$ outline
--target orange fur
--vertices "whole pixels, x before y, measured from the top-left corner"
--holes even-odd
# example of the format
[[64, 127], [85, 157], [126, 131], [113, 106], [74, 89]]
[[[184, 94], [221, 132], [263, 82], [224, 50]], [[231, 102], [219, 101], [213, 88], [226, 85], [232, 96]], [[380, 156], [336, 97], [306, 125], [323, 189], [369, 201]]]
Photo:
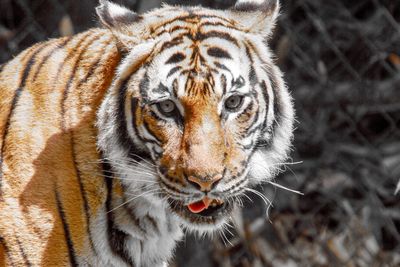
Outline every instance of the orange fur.
[[91, 243], [86, 233], [88, 221], [106, 199], [106, 191], [100, 167], [96, 163], [99, 157], [96, 145], [96, 129], [94, 125], [98, 106], [111, 82], [115, 68], [120, 59], [113, 37], [108, 31], [96, 29], [75, 36], [70, 39], [64, 38], [41, 43], [23, 52], [17, 57], [5, 65], [0, 75], [0, 126], [2, 157], [2, 166], [0, 194], [0, 265], [25, 265], [30, 264], [46, 266], [67, 265], [69, 260], [64, 223], [69, 229], [70, 239], [77, 253], [85, 254]]

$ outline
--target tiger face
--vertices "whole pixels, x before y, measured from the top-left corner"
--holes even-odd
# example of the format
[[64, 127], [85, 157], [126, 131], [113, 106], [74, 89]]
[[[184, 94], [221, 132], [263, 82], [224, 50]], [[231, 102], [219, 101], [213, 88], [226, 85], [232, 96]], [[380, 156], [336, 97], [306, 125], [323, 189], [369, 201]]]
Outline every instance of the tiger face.
[[279, 3], [273, 1], [240, 1], [229, 11], [219, 11], [196, 7], [164, 7], [141, 16], [119, 6], [106, 2], [97, 10], [102, 21], [115, 35], [125, 56], [113, 84], [99, 112], [99, 146], [111, 164], [123, 177], [122, 182], [127, 192], [141, 192], [142, 196], [163, 205], [177, 215], [187, 228], [203, 231], [213, 230], [224, 224], [232, 211], [235, 202], [248, 188], [273, 177], [286, 157], [292, 136], [293, 110], [289, 94], [283, 82], [281, 73], [272, 60], [270, 52], [266, 44], [278, 12]]

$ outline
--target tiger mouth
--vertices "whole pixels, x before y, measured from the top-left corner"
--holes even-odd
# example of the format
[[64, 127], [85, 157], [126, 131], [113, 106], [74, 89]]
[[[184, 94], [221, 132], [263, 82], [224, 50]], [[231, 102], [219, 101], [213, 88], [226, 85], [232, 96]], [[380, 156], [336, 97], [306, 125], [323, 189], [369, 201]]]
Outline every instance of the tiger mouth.
[[231, 213], [233, 209], [233, 205], [220, 199], [212, 199], [205, 197], [203, 199], [198, 201], [187, 204], [181, 201], [173, 200], [169, 200], [169, 205], [173, 212], [177, 213], [177, 214], [185, 219], [188, 219], [191, 223], [202, 224], [213, 224], [217, 223], [222, 219], [227, 216]]

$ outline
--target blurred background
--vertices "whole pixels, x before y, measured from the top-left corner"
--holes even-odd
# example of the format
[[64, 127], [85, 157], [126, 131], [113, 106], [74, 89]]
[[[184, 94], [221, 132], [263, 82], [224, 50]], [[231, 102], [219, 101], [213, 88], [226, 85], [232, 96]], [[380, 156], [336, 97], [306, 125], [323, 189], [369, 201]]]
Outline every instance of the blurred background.
[[[171, 266], [187, 267], [238, 266], [400, 266], [400, 193], [395, 194], [396, 185], [400, 178], [400, 1], [396, 0], [281, 0], [282, 12], [271, 45], [277, 56], [277, 63], [285, 73], [287, 83], [294, 97], [297, 113], [297, 120], [292, 158], [274, 182], [290, 189], [301, 191], [303, 196], [268, 183], [255, 189], [273, 202], [273, 207], [268, 207], [260, 197], [254, 194], [234, 216], [234, 226], [220, 235], [216, 234], [213, 238], [204, 238], [188, 235], [180, 244]], [[8, 60], [35, 42], [79, 32], [98, 25], [94, 10], [98, 0], [0, 0], [0, 64]], [[235, 4], [235, 0], [208, 0], [198, 1], [170, 0], [165, 2], [172, 4], [200, 5], [223, 9]], [[160, 5], [161, 0], [114, 0], [134, 10], [142, 12]]]

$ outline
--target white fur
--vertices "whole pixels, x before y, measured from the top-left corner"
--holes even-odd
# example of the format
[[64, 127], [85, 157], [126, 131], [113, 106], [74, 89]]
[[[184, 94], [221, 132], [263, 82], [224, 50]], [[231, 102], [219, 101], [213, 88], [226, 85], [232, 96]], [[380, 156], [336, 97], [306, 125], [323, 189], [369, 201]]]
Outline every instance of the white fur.
[[[199, 233], [212, 233], [225, 224], [225, 219], [218, 220], [214, 225], [204, 224], [193, 224], [173, 214], [168, 207], [166, 201], [154, 194], [160, 190], [158, 174], [156, 168], [144, 160], [137, 164], [130, 162], [125, 148], [119, 146], [115, 138], [118, 134], [116, 126], [118, 104], [117, 91], [124, 79], [129, 79], [129, 84], [137, 85], [144, 75], [144, 70], [139, 68], [132, 76], [132, 67], [158, 48], [164, 41], [172, 38], [182, 32], [165, 33], [157, 38], [146, 36], [146, 23], [157, 21], [156, 14], [171, 19], [176, 15], [171, 7], [166, 6], [160, 11], [154, 11], [154, 16], [145, 16], [142, 22], [132, 26], [132, 30], [138, 29], [138, 36], [133, 37], [135, 44], [118, 69], [117, 74], [99, 110], [97, 126], [99, 130], [97, 145], [112, 166], [124, 187], [124, 198], [131, 201], [126, 203], [122, 198], [116, 198], [112, 203], [112, 211], [116, 217], [115, 222], [116, 227], [130, 236], [124, 246], [137, 266], [164, 266], [171, 256], [176, 243], [182, 237], [182, 228]], [[233, 30], [229, 33], [238, 40], [244, 39], [253, 43], [261, 56], [268, 66], [254, 58], [255, 71], [260, 80], [267, 81], [268, 103], [260, 101], [260, 116], [255, 125], [260, 125], [266, 117], [268, 129], [272, 127], [275, 117], [273, 106], [278, 99], [282, 105], [282, 117], [279, 125], [276, 125], [272, 133], [267, 131], [263, 133], [258, 130], [241, 142], [246, 145], [255, 142], [261, 134], [266, 139], [272, 138], [270, 148], [254, 151], [247, 168], [239, 179], [228, 183], [219, 183], [217, 190], [229, 189], [239, 180], [243, 181], [242, 187], [257, 184], [270, 179], [278, 172], [282, 162], [286, 159], [291, 143], [293, 128], [294, 113], [291, 98], [282, 79], [282, 74], [272, 61], [272, 55], [264, 43], [265, 37], [269, 35], [279, 10], [278, 4], [268, 17], [258, 12], [216, 11], [197, 8], [197, 12], [208, 12], [240, 21], [244, 29], [248, 29], [249, 33]], [[202, 43], [209, 46], [224, 46], [233, 59], [218, 59], [229, 67], [231, 73], [222, 70], [214, 78], [217, 83], [215, 89], [217, 93], [223, 94], [219, 79], [221, 73], [227, 76], [227, 83], [231, 84], [231, 79], [248, 72], [250, 63], [243, 47], [238, 48], [229, 42], [216, 38], [209, 38]], [[91, 229], [93, 229], [95, 247], [101, 252], [98, 265], [123, 266], [124, 263], [114, 256], [107, 240], [107, 223], [106, 212], [103, 208], [92, 222]], [[166, 77], [170, 69], [165, 67], [164, 62], [174, 53], [182, 51], [189, 57], [191, 52], [187, 43], [183, 43], [154, 56], [147, 72], [150, 78], [149, 88], [155, 88], [161, 83], [168, 86], [176, 76], [167, 79]], [[136, 133], [131, 123], [127, 123], [127, 130], [132, 142], [141, 150], [150, 151], [154, 148], [160, 152], [163, 147], [157, 145], [143, 144], [138, 135], [151, 139], [152, 135], [141, 126]], [[123, 204], [132, 209], [144, 231], [130, 224], [123, 208], [118, 208]], [[178, 99], [185, 94], [184, 85], [187, 77], [178, 76]], [[128, 99], [125, 104], [125, 115], [128, 122], [132, 121], [130, 102]], [[149, 90], [148, 95], [150, 100], [166, 97]], [[146, 215], [149, 215], [157, 221], [158, 230], [154, 230]], [[115, 15], [121, 15], [125, 10], [113, 6], [111, 11]], [[211, 130], [212, 125], [205, 123], [203, 127], [205, 133]], [[200, 49], [202, 54], [212, 62], [206, 52], [205, 46]], [[272, 88], [271, 75], [277, 82], [277, 88]], [[260, 96], [262, 89], [258, 84], [255, 89]], [[247, 93], [251, 88], [247, 86], [240, 89]], [[218, 26], [207, 26], [204, 30], [211, 30]], [[183, 22], [172, 22], [170, 28]], [[135, 97], [138, 92], [131, 88], [129, 88]], [[251, 1], [261, 5], [262, 0]], [[184, 109], [177, 104], [184, 116]], [[140, 36], [143, 40], [137, 44]], [[218, 108], [222, 111], [222, 103]], [[249, 1], [238, 0], [240, 3]], [[262, 107], [268, 105], [268, 109]]]

